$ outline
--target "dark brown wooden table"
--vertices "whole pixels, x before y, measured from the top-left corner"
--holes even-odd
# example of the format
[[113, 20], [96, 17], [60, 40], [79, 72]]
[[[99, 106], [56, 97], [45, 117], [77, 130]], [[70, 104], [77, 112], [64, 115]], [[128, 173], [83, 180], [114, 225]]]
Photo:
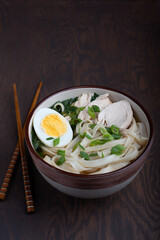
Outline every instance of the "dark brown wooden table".
[[56, 91], [67, 87], [87, 84], [102, 85], [118, 89], [136, 98], [140, 103], [144, 105], [152, 117], [154, 124], [155, 134], [154, 143], [145, 166], [133, 182], [121, 191], [111, 196], [102, 199], [92, 200], [77, 199], [63, 194], [50, 186], [40, 175], [34, 166], [27, 150], [32, 188], [36, 211], [33, 215], [26, 215], [25, 210], [25, 201], [20, 158], [16, 167], [5, 201], [0, 203], [0, 240], [7, 240], [82, 240], [160, 240], [160, 123], [159, 119], [160, 113], [160, 1], [71, 1], [31, 0], [27, 1], [17, 0], [0, 0], [0, 133], [0, 183], [1, 185], [17, 140], [17, 132], [12, 83], [16, 82], [20, 106], [22, 122], [24, 122], [37, 87], [39, 82], [43, 80], [43, 86], [39, 100]]

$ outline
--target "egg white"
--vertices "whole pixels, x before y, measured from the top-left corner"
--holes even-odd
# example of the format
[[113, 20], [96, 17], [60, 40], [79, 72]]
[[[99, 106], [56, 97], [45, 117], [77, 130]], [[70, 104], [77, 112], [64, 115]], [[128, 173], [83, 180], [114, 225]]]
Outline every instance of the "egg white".
[[[61, 136], [60, 137], [60, 141], [58, 145], [55, 146], [58, 147], [63, 147], [65, 146], [72, 140], [73, 136], [73, 132], [69, 123], [61, 114], [54, 110], [49, 108], [40, 108], [35, 114], [33, 120], [33, 125], [36, 133], [38, 137], [45, 145], [49, 147], [53, 147], [53, 139], [51, 140], [46, 140], [46, 138], [53, 137], [55, 136], [51, 136], [45, 133], [41, 126], [41, 123], [42, 121], [47, 115], [52, 114], [56, 114], [61, 117], [59, 118], [61, 119], [66, 123], [67, 129], [66, 133]], [[57, 138], [56, 136], [54, 139]]]

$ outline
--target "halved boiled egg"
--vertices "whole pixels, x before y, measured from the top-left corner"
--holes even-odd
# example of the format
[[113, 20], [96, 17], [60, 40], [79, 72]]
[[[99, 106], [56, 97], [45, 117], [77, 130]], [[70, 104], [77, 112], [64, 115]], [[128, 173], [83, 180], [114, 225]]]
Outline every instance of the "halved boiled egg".
[[33, 125], [36, 133], [38, 137], [46, 146], [53, 147], [53, 143], [54, 139], [59, 138], [60, 138], [59, 144], [55, 146], [60, 147], [66, 146], [72, 139], [73, 137], [73, 132], [69, 123], [63, 116], [56, 111], [52, 109], [48, 108], [42, 108], [36, 112], [34, 117], [33, 120]]

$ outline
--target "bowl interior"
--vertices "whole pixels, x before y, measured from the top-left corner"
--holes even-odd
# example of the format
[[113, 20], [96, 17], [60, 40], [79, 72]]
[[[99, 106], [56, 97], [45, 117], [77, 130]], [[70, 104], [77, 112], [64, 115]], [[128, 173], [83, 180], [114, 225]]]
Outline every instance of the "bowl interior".
[[33, 114], [30, 120], [28, 131], [29, 137], [29, 139], [32, 145], [31, 136], [31, 132], [33, 119], [36, 112], [40, 109], [45, 107], [49, 107], [53, 105], [54, 103], [58, 101], [62, 101], [66, 99], [75, 97], [79, 96], [83, 93], [88, 93], [86, 92], [101, 94], [109, 93], [109, 97], [112, 102], [115, 102], [121, 100], [127, 100], [131, 105], [134, 112], [134, 116], [138, 122], [139, 120], [145, 124], [148, 137], [150, 136], [150, 127], [149, 122], [146, 115], [139, 105], [130, 98], [123, 94], [115, 91], [102, 88], [88, 87], [81, 87], [79, 88], [74, 88], [66, 90], [61, 91], [52, 95], [48, 97], [39, 104], [33, 113]]

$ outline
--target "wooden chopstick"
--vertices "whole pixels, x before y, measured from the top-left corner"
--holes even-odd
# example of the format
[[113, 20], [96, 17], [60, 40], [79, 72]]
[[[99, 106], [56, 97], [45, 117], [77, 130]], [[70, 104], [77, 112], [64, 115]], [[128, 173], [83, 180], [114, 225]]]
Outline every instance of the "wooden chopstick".
[[25, 151], [24, 140], [24, 138], [22, 132], [22, 128], [20, 116], [20, 112], [19, 107], [17, 93], [16, 86], [17, 85], [13, 84], [14, 94], [15, 107], [16, 113], [17, 124], [18, 132], [19, 143], [21, 158], [22, 168], [24, 184], [25, 194], [27, 210], [28, 214], [30, 212], [34, 212], [34, 205], [32, 197], [31, 189], [30, 185], [30, 181], [29, 177], [28, 168]]
[[[13, 154], [7, 171], [3, 181], [2, 186], [0, 190], [0, 200], [4, 200], [6, 196], [9, 185], [9, 184], [11, 181], [12, 176], [17, 162], [17, 160], [19, 153], [19, 143], [18, 141]], [[42, 82], [41, 81], [38, 87], [34, 98], [28, 114], [24, 125], [23, 127], [23, 131], [22, 134], [24, 139], [24, 137], [25, 127], [27, 119], [30, 113], [36, 105], [40, 92], [42, 86]]]

